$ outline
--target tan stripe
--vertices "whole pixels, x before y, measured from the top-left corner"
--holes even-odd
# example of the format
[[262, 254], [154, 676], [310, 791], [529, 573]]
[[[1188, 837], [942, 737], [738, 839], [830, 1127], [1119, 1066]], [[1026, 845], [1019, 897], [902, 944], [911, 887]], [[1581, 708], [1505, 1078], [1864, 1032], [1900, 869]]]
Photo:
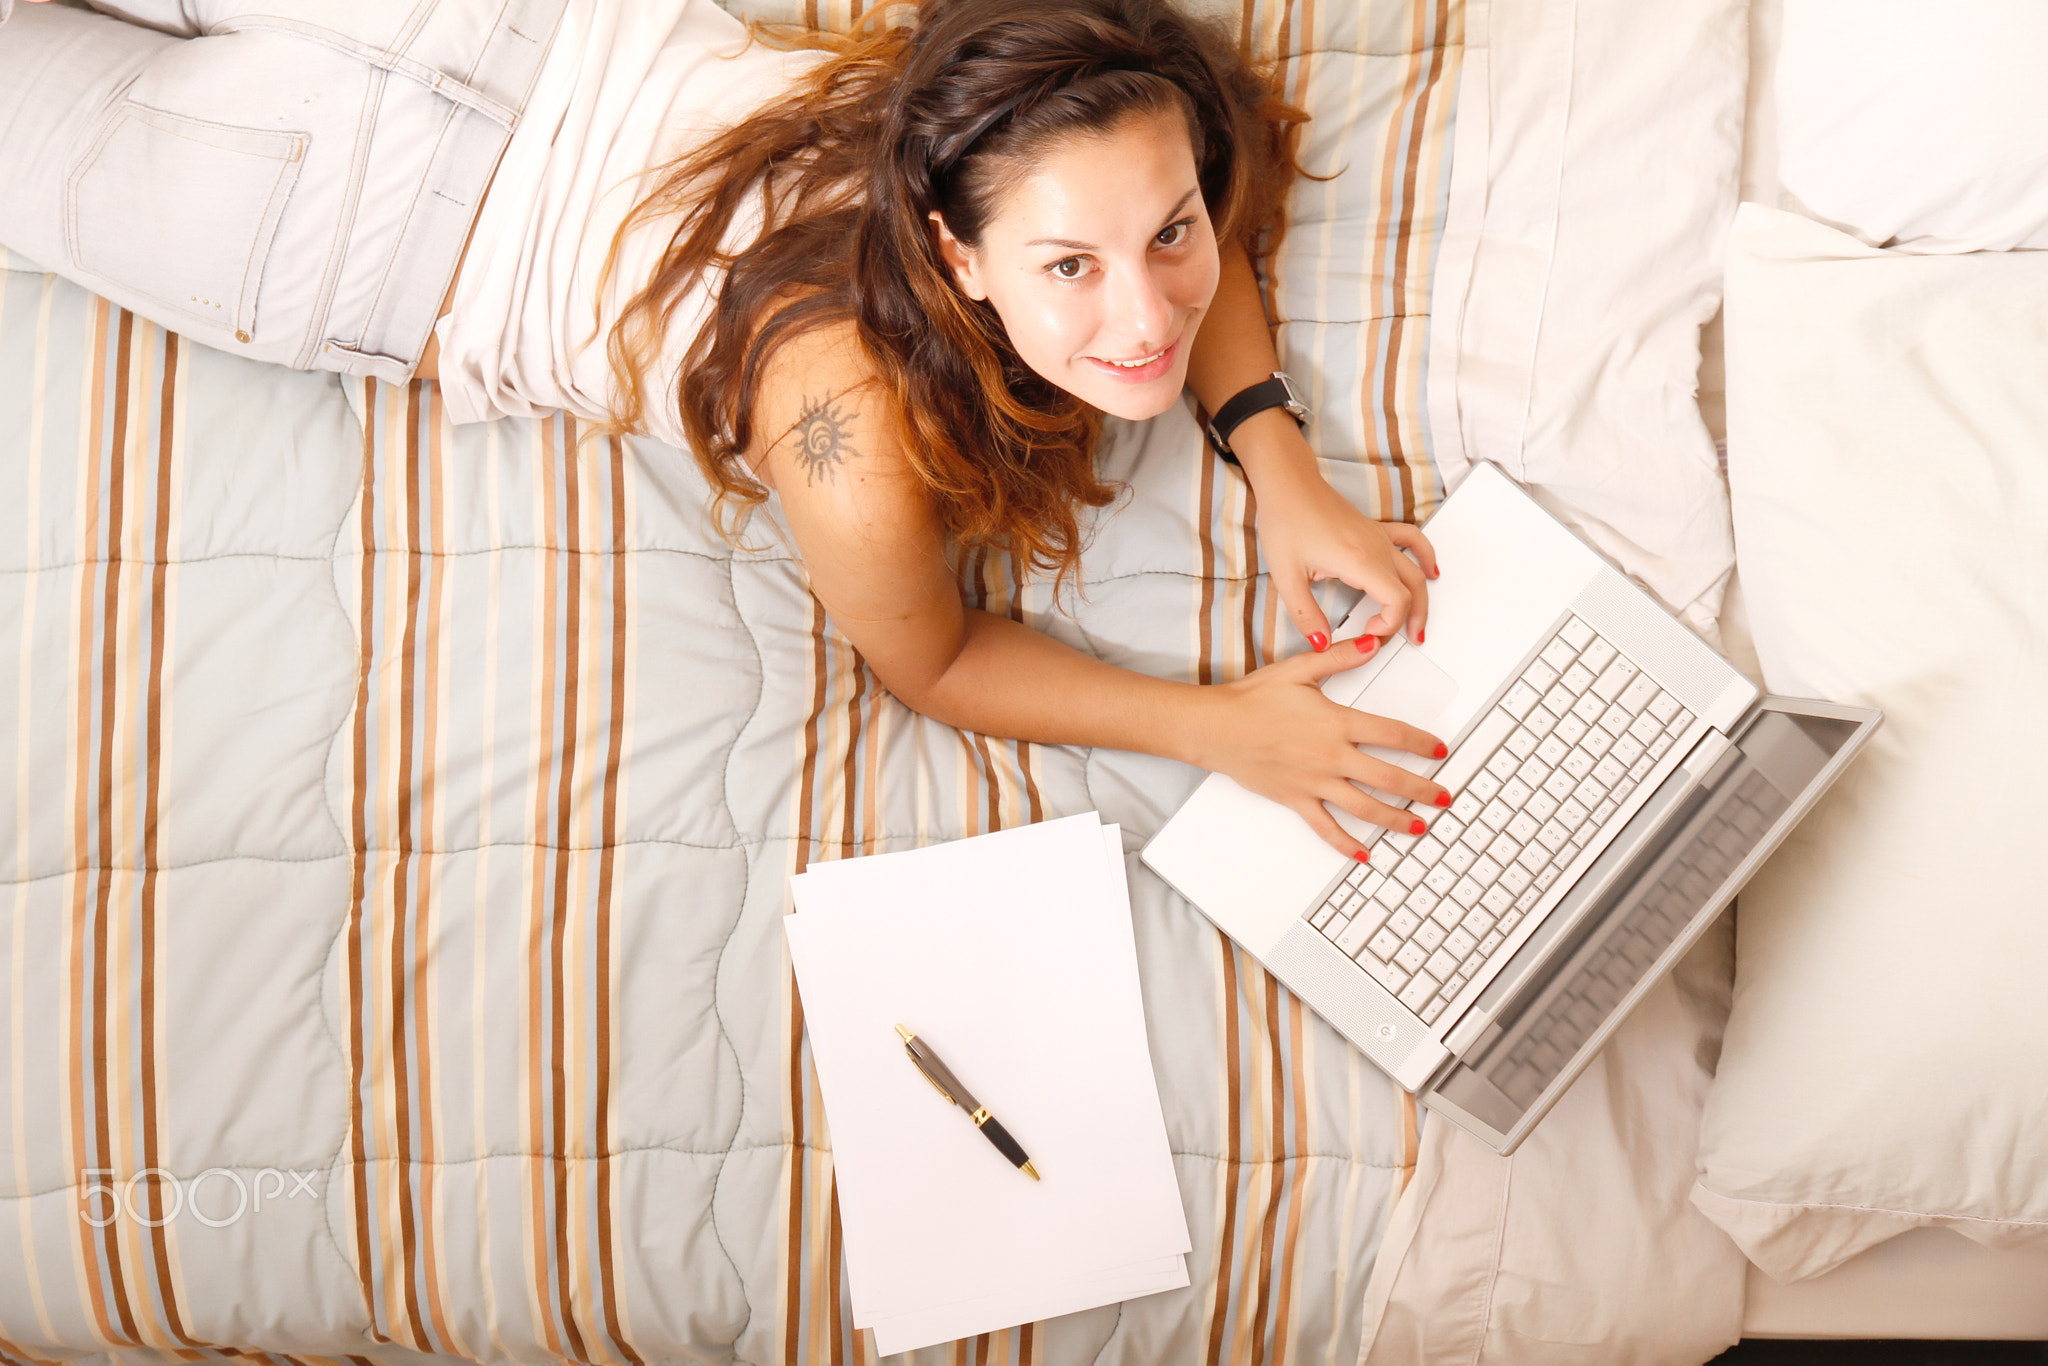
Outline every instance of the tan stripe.
[[375, 536], [375, 462], [378, 385], [366, 379], [362, 389], [364, 405], [360, 534], [362, 554], [359, 612], [358, 682], [351, 728], [350, 812], [351, 886], [345, 941], [343, 1008], [347, 1017], [351, 1174], [357, 1272], [373, 1341], [390, 1341], [382, 1329], [384, 1314], [376, 1299], [371, 1244], [370, 1180], [367, 1127], [362, 1101], [365, 1064], [365, 989], [362, 945], [368, 884], [366, 815], [371, 796], [367, 789], [376, 575]]
[[621, 1325], [613, 1260], [612, 1161], [609, 1106], [611, 1092], [613, 1015], [610, 990], [614, 948], [611, 922], [615, 851], [617, 843], [625, 710], [627, 705], [626, 664], [628, 650], [626, 512], [623, 493], [626, 475], [622, 441], [616, 435], [609, 439], [611, 580], [609, 725], [604, 773], [595, 935], [600, 968], [597, 978], [595, 1038], [597, 1050], [596, 1109], [594, 1117], [594, 1152], [597, 1159], [596, 1200], [598, 1266], [606, 1331], [619, 1354], [633, 1366], [641, 1366], [642, 1358], [632, 1348]]
[[[1203, 444], [1199, 450], [1195, 462], [1199, 470], [1194, 525], [1197, 537], [1199, 594], [1197, 614], [1197, 683], [1207, 685], [1214, 681], [1212, 662], [1212, 629], [1211, 614], [1214, 603], [1215, 548], [1211, 536], [1211, 524], [1216, 460]], [[1248, 23], [1252, 0], [1245, 0]]]
[[[792, 970], [785, 969], [785, 992], [789, 1007], [788, 1042], [789, 1112], [792, 1141], [785, 1254], [784, 1359], [793, 1361], [801, 1340], [805, 1262], [803, 1230], [805, 1225], [804, 1185], [807, 1172], [806, 1086], [802, 1054], [803, 1014]], [[801, 873], [809, 862], [819, 749], [819, 728], [826, 701], [826, 648], [823, 606], [810, 596], [812, 703], [803, 728], [793, 873]]]
[[843, 1340], [841, 1295], [843, 1242], [839, 1203], [837, 1199], [835, 1166], [831, 1180], [830, 1218], [826, 1254], [826, 1274], [824, 1278], [828, 1293], [827, 1322], [829, 1326], [829, 1360], [834, 1366], [845, 1361], [845, 1349]]
[[[554, 706], [554, 675], [558, 660], [554, 643], [557, 606], [556, 576], [548, 556], [535, 557], [540, 586], [536, 649], [541, 674], [537, 681], [535, 734], [543, 761], [534, 784], [531, 832], [532, 844], [525, 965], [528, 976], [525, 1087], [529, 1151], [544, 1156], [527, 1164], [528, 1263], [534, 1273], [531, 1309], [552, 1354], [565, 1355], [563, 1340], [547, 1297], [547, 1268], [551, 1251], [547, 1225], [547, 1161], [554, 1139], [548, 1128], [549, 1077], [544, 1070], [547, 1060], [545, 951], [549, 880], [548, 850], [543, 836], [548, 827], [549, 794], [545, 766], [547, 747], [557, 734]], [[556, 457], [553, 423], [535, 424], [539, 445], [537, 543], [548, 545], [558, 523], [553, 474]]]
[[1402, 1159], [1396, 1195], [1404, 1192], [1415, 1171], [1419, 1145], [1419, 1126], [1415, 1095], [1404, 1090], [1399, 1092], [1399, 1102], [1401, 1113]]
[[555, 1143], [551, 1165], [555, 1195], [554, 1252], [559, 1270], [557, 1281], [558, 1306], [572, 1355], [581, 1361], [590, 1359], [571, 1297], [569, 1230], [568, 1136], [569, 1132], [565, 969], [568, 957], [572, 822], [580, 701], [576, 663], [581, 649], [581, 551], [578, 472], [573, 427], [568, 428], [563, 442], [565, 549], [563, 710], [558, 742], [561, 758], [555, 807], [555, 875], [553, 895], [553, 933], [555, 948], [548, 967], [552, 976], [551, 1042], [552, 1046], [551, 1097]]
[[407, 873], [415, 858], [413, 826], [414, 707], [420, 585], [420, 454], [418, 438], [420, 381], [407, 385], [404, 413], [402, 486], [405, 554], [405, 596], [398, 665], [397, 752], [390, 780], [397, 809], [391, 833], [397, 848], [389, 870], [390, 892], [386, 920], [386, 1044], [391, 1056], [388, 1090], [396, 1143], [389, 1153], [393, 1185], [391, 1196], [398, 1222], [399, 1253], [396, 1267], [387, 1267], [387, 1278], [396, 1278], [412, 1346], [424, 1352], [433, 1350], [418, 1297], [415, 1273], [420, 1257], [418, 1215], [407, 1172], [414, 1159], [415, 1117], [411, 1111], [411, 1058], [405, 1035], [407, 1004], [403, 996], [406, 965]]
[[[143, 867], [139, 903], [139, 955], [140, 1073], [143, 1169], [152, 1170], [158, 1166], [156, 1047], [158, 1040], [154, 971], [156, 955], [156, 909], [161, 768], [163, 757], [163, 693], [167, 589], [179, 336], [167, 333], [160, 393], [155, 500], [155, 519], [150, 592], [150, 649], [145, 690], [145, 763], [143, 803]], [[157, 1287], [169, 1333], [182, 1345], [198, 1345], [184, 1330], [171, 1269], [159, 1177], [152, 1176], [146, 1184], [152, 1193], [150, 1218], [159, 1225], [149, 1230]]]
[[[117, 1166], [109, 1115], [115, 1101], [109, 1070], [112, 1051], [106, 1033], [109, 1009], [109, 963], [114, 863], [113, 758], [118, 692], [118, 624], [120, 616], [120, 553], [123, 537], [129, 390], [127, 382], [132, 362], [133, 315], [123, 310], [118, 317], [114, 423], [108, 450], [110, 465], [106, 544], [109, 552], [100, 618], [100, 751], [96, 789], [98, 836], [95, 861], [98, 871], [94, 910], [94, 969], [91, 991], [93, 1023], [92, 1048], [96, 1087], [94, 1120], [96, 1148], [108, 1166]], [[125, 1341], [140, 1344], [119, 1247], [119, 1219], [101, 1231], [112, 1296]]]
[[1206, 1359], [1210, 1366], [1216, 1366], [1221, 1358], [1231, 1292], [1232, 1251], [1236, 1237], [1237, 1175], [1240, 1149], [1239, 1124], [1239, 1074], [1238, 975], [1235, 947], [1219, 930], [1217, 937], [1222, 959], [1223, 977], [1221, 1000], [1225, 1031], [1223, 1062], [1225, 1085], [1224, 1155], [1221, 1174], [1224, 1209], [1218, 1244], [1213, 1301]]
[[1248, 1313], [1241, 1312], [1239, 1321], [1249, 1323], [1249, 1347], [1252, 1366], [1262, 1366], [1265, 1356], [1265, 1324], [1271, 1301], [1273, 1261], [1281, 1199], [1286, 1181], [1285, 1146], [1285, 1079], [1279, 1054], [1281, 1039], [1278, 1012], [1279, 991], [1274, 980], [1262, 971], [1264, 1039], [1269, 1060], [1266, 1099], [1269, 1116], [1269, 1140], [1262, 1167], [1266, 1174], [1267, 1196], [1258, 1239], [1257, 1289]]
[[1256, 669], [1262, 662], [1258, 645], [1257, 618], [1259, 553], [1257, 535], [1257, 503], [1255, 491], [1247, 479], [1244, 483], [1244, 509], [1241, 524], [1243, 566], [1240, 592], [1242, 597], [1242, 662], [1239, 672], [1240, 676]]
[[[1033, 769], [1031, 742], [1020, 739], [1014, 742], [1017, 769], [1024, 790], [1027, 812], [1025, 823], [1036, 824], [1043, 818], [1043, 802]], [[1004, 559], [1003, 567], [1010, 590], [1008, 615], [1020, 624], [1028, 624], [1024, 608], [1025, 578], [1012, 555]]]
[[1304, 1010], [1299, 999], [1290, 997], [1287, 1040], [1291, 1073], [1295, 1080], [1295, 1119], [1291, 1150], [1297, 1160], [1289, 1166], [1292, 1173], [1285, 1239], [1279, 1259], [1280, 1279], [1275, 1310], [1275, 1343], [1271, 1366], [1285, 1366], [1294, 1337], [1292, 1294], [1294, 1276], [1301, 1253], [1301, 1236], [1307, 1189], [1315, 1169], [1308, 1117], [1311, 1108], [1306, 1094], [1309, 1062], [1304, 1045]]

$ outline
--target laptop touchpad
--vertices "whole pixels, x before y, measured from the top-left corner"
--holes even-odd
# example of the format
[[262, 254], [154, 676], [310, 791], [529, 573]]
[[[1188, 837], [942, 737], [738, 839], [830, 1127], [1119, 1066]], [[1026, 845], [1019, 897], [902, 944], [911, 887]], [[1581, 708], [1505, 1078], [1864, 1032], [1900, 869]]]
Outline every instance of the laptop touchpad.
[[[1350, 705], [1364, 712], [1396, 719], [1427, 730], [1443, 715], [1458, 690], [1458, 685], [1420, 650], [1404, 647], [1378, 674]], [[1363, 752], [1418, 773], [1435, 761], [1423, 756], [1366, 745]]]

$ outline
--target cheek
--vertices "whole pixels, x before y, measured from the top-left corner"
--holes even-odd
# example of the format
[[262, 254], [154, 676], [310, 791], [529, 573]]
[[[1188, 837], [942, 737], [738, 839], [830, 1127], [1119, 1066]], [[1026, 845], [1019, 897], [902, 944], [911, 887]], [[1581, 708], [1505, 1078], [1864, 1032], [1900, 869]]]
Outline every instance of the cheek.
[[1006, 300], [992, 300], [1019, 356], [1048, 379], [1057, 379], [1052, 371], [1066, 367], [1076, 355], [1084, 352], [1099, 328], [1099, 307], [1081, 291], [1068, 292], [1049, 287], [1023, 290]]

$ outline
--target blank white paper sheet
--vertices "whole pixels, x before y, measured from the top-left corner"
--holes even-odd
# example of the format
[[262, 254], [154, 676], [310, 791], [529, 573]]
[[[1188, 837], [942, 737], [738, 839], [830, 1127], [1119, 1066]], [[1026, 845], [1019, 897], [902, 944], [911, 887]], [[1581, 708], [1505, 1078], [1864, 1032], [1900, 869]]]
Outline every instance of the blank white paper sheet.
[[[1147, 1045], [1120, 832], [1091, 813], [917, 850], [820, 864], [791, 880], [796, 910], [784, 923], [830, 1130], [855, 1325], [872, 1329], [883, 1356], [1189, 1284], [1183, 1255], [1191, 1248]], [[926, 1041], [1026, 1150], [1043, 1179], [1036, 1183], [1013, 1166], [918, 1072], [893, 1028], [899, 1021]]]

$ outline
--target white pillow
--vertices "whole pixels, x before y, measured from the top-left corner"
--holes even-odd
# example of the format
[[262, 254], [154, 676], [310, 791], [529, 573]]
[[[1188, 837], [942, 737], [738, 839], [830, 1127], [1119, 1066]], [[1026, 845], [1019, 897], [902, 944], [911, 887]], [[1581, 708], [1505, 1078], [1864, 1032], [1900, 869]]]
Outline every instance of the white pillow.
[[1795, 205], [1872, 243], [1929, 253], [2048, 247], [2048, 7], [2037, 0], [1790, 0], [1784, 4], [1775, 83], [1779, 181]]
[[2048, 254], [1918, 256], [1878, 251], [1822, 224], [1745, 204], [1733, 233], [1726, 286], [1729, 456], [1740, 574], [1768, 687], [1883, 708], [1887, 717], [1862, 757], [1739, 898], [1735, 1004], [1704, 1115], [1695, 1203], [1773, 1277], [1803, 1279], [1915, 1225], [1947, 1225], [1986, 1244], [2048, 1238], [2048, 885], [2042, 875], [2048, 796]]

